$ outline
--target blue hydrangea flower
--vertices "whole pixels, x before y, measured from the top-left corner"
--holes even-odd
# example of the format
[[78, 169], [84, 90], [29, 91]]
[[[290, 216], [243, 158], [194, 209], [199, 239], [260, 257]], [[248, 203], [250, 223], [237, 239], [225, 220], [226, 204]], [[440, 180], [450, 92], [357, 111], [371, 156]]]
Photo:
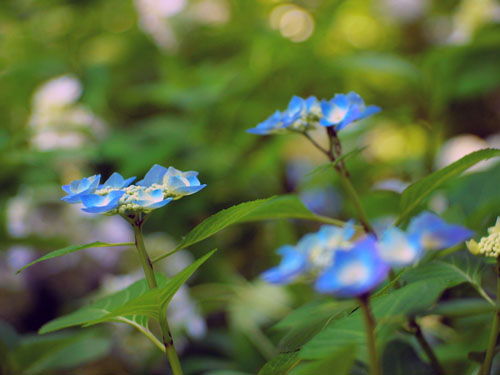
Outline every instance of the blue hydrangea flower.
[[137, 185], [140, 186], [151, 187], [157, 189], [165, 189], [167, 195], [173, 195], [176, 199], [186, 195], [194, 194], [204, 188], [207, 184], [201, 184], [198, 178], [197, 179], [198, 172], [191, 171], [183, 172], [172, 167], [166, 168], [156, 164], [147, 172], [144, 179], [138, 182]]
[[94, 193], [97, 188], [98, 188], [100, 180], [101, 175], [95, 175], [87, 178], [83, 178], [80, 180], [76, 180], [67, 185], [63, 185], [62, 188], [68, 194], [61, 199], [69, 203], [80, 203], [82, 196]]
[[285, 284], [294, 280], [306, 270], [307, 266], [307, 256], [305, 252], [290, 245], [285, 245], [278, 249], [276, 252], [282, 256], [282, 260], [278, 266], [270, 269], [261, 274], [261, 278], [269, 283], [278, 284]]
[[408, 235], [400, 229], [395, 227], [391, 227], [382, 233], [379, 243], [378, 243], [380, 255], [383, 259], [393, 267], [403, 267], [416, 263], [424, 254], [423, 248], [421, 245], [419, 236], [412, 235]]
[[370, 236], [366, 236], [357, 241], [351, 249], [346, 251], [335, 251], [334, 258], [332, 266], [319, 276], [315, 284], [315, 290], [321, 293], [332, 294], [339, 297], [358, 297], [368, 293], [374, 289], [387, 277], [389, 270], [389, 266], [380, 256], [378, 252], [376, 240]]
[[362, 98], [356, 92], [351, 92], [346, 95], [342, 94], [336, 94], [330, 101], [322, 100], [321, 103], [322, 116], [319, 123], [325, 127], [334, 126], [337, 131], [341, 130], [346, 126], [354, 121], [359, 120], [377, 113], [381, 111], [380, 107], [372, 105], [366, 106]]
[[429, 212], [424, 212], [412, 219], [408, 227], [407, 232], [410, 236], [417, 238], [421, 245], [428, 250], [439, 250], [451, 247], [473, 237], [474, 236], [474, 232], [460, 225], [449, 224], [436, 215]]
[[318, 116], [320, 112], [319, 104], [317, 99], [313, 96], [306, 99], [297, 96], [293, 96], [288, 106], [287, 110], [282, 113], [281, 121], [283, 122], [283, 126], [286, 127], [292, 126], [295, 129], [301, 130], [307, 127], [309, 123], [313, 120], [313, 116]]
[[277, 110], [265, 120], [257, 125], [255, 128], [247, 129], [247, 132], [252, 134], [265, 135], [275, 133], [285, 129], [290, 124], [286, 125], [282, 122], [282, 116], [281, 111]]
[[81, 196], [81, 200], [84, 207], [82, 210], [89, 213], [107, 213], [119, 207], [120, 200], [125, 193], [124, 191], [115, 190], [104, 195], [90, 194]]
[[131, 196], [127, 197], [125, 201], [126, 205], [131, 205], [134, 210], [143, 209], [141, 210], [147, 211], [162, 207], [171, 202], [172, 198], [164, 198], [164, 192], [160, 189], [158, 189], [147, 192], [143, 189], [139, 189], [138, 191]]
[[106, 181], [104, 184], [99, 185], [99, 189], [120, 189], [128, 187], [136, 178], [137, 177], [133, 177], [126, 179], [124, 179], [124, 178], [120, 173], [114, 172]]
[[178, 170], [173, 167], [169, 167], [163, 179], [163, 184], [166, 188], [168, 192], [178, 196], [190, 195], [195, 193], [206, 187], [206, 184], [200, 184], [198, 177], [198, 172], [192, 171], [183, 172]]

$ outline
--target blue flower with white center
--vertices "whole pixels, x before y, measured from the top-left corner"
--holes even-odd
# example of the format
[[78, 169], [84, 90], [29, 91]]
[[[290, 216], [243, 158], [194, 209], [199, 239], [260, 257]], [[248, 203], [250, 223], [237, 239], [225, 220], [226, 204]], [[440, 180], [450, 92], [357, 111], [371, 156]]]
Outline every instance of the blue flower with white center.
[[382, 233], [379, 243], [378, 242], [380, 257], [393, 267], [402, 267], [414, 264], [416, 262], [422, 257], [424, 253], [418, 236], [412, 235], [408, 235], [403, 231], [395, 227], [391, 227]]
[[374, 289], [387, 277], [389, 270], [389, 266], [380, 256], [378, 252], [376, 240], [370, 236], [366, 236], [357, 241], [351, 249], [346, 251], [335, 251], [334, 258], [332, 266], [319, 276], [315, 284], [315, 290], [321, 293], [332, 294], [339, 297], [358, 297], [369, 293]]
[[165, 199], [164, 192], [160, 189], [158, 189], [146, 192], [144, 189], [139, 189], [136, 193], [126, 198], [125, 203], [126, 203], [125, 207], [130, 206], [135, 211], [142, 211], [146, 212], [158, 208], [162, 207], [171, 202], [172, 198]]
[[458, 244], [474, 236], [474, 232], [460, 225], [449, 224], [436, 215], [429, 212], [424, 212], [412, 219], [408, 227], [407, 232], [410, 236], [417, 238], [423, 248], [430, 250], [439, 250], [448, 248]]
[[167, 190], [168, 194], [174, 194], [179, 198], [185, 195], [190, 195], [195, 193], [206, 187], [206, 184], [200, 184], [198, 177], [198, 172], [192, 171], [183, 172], [178, 170], [173, 167], [169, 167], [166, 173], [163, 178], [163, 185]]
[[120, 204], [120, 200], [125, 193], [124, 191], [115, 190], [104, 195], [90, 194], [82, 196], [81, 200], [84, 207], [82, 210], [89, 213], [106, 213], [111, 211], [117, 208]]
[[285, 125], [282, 121], [282, 114], [278, 109], [277, 111], [267, 118], [267, 119], [260, 123], [255, 127], [247, 130], [248, 134], [249, 133], [261, 135], [265, 135], [275, 133], [285, 129], [285, 128], [291, 124]]
[[99, 185], [99, 189], [120, 189], [128, 187], [136, 178], [137, 177], [133, 177], [126, 179], [124, 179], [124, 178], [120, 173], [114, 172], [106, 181], [104, 184]]
[[200, 184], [198, 177], [197, 179], [198, 172], [192, 171], [183, 172], [173, 167], [166, 168], [156, 164], [147, 172], [144, 179], [138, 182], [137, 185], [140, 186], [151, 187], [157, 189], [165, 189], [167, 195], [172, 195], [176, 199], [186, 195], [194, 194], [204, 188], [207, 184]]
[[286, 284], [291, 282], [307, 270], [307, 256], [305, 252], [295, 247], [289, 245], [285, 245], [278, 249], [276, 252], [282, 256], [282, 260], [278, 266], [270, 269], [261, 274], [261, 278], [269, 283], [278, 284]]
[[83, 178], [80, 180], [76, 180], [67, 185], [63, 185], [62, 188], [68, 194], [61, 199], [69, 203], [80, 203], [83, 195], [93, 194], [99, 185], [101, 175], [95, 175], [87, 178]]
[[336, 94], [330, 101], [322, 100], [321, 103], [321, 110], [323, 115], [320, 120], [320, 124], [326, 127], [330, 126], [334, 126], [337, 131], [341, 130], [351, 122], [365, 118], [381, 111], [380, 107], [372, 105], [366, 106], [362, 98], [357, 93], [351, 92], [346, 95], [342, 94]]
[[287, 110], [282, 113], [282, 121], [285, 127], [291, 126], [295, 129], [300, 130], [306, 129], [309, 123], [315, 121], [314, 116], [318, 117], [320, 113], [319, 103], [316, 98], [312, 96], [306, 99], [297, 96], [293, 96], [288, 106]]

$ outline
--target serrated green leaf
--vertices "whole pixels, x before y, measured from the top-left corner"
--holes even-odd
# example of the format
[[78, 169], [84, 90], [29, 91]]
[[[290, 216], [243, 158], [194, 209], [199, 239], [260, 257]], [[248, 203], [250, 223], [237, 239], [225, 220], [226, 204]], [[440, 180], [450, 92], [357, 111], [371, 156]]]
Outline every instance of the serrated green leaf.
[[152, 259], [154, 263], [180, 250], [188, 247], [203, 240], [232, 225], [247, 222], [274, 219], [282, 219], [286, 218], [303, 219], [317, 221], [333, 225], [342, 226], [344, 222], [326, 217], [316, 215], [307, 209], [297, 196], [291, 195], [274, 197], [247, 202], [242, 203], [223, 210], [207, 218], [184, 237], [180, 243], [171, 251]]
[[114, 320], [121, 317], [141, 315], [159, 320], [159, 313], [164, 314], [168, 304], [178, 290], [187, 280], [216, 250], [216, 248], [194, 262], [190, 265], [165, 282], [164, 285], [149, 291], [137, 297], [114, 309], [101, 318], [85, 323], [86, 326]]
[[441, 169], [412, 184], [405, 189], [402, 194], [400, 206], [400, 214], [395, 224], [400, 224], [422, 201], [426, 197], [433, 191], [448, 180], [458, 175], [479, 162], [491, 158], [500, 156], [500, 149], [484, 149], [469, 154], [444, 168]]
[[94, 331], [85, 331], [87, 332], [69, 333], [61, 333], [45, 336], [34, 336], [24, 337], [16, 349], [13, 356], [14, 360], [18, 368], [18, 374], [23, 375], [32, 375], [44, 373], [51, 371], [71, 368], [95, 359], [101, 358], [107, 355], [111, 348], [111, 344], [109, 338], [104, 337]]
[[333, 374], [338, 375], [344, 375], [349, 374], [354, 362], [356, 354], [356, 348], [352, 345], [348, 345], [337, 350], [326, 358], [321, 360], [301, 364], [290, 371], [290, 375], [329, 375]]
[[102, 247], [130, 246], [134, 245], [134, 243], [106, 243], [97, 241], [88, 244], [80, 245], [74, 245], [53, 251], [45, 255], [26, 265], [20, 269], [15, 272], [18, 273], [31, 266], [39, 262], [43, 261], [68, 254], [73, 253], [77, 251], [89, 248]]
[[[380, 351], [393, 333], [407, 321], [407, 316], [424, 311], [430, 307], [439, 297], [445, 289], [455, 286], [464, 282], [468, 282], [470, 278], [465, 275], [461, 270], [447, 267], [445, 275], [441, 271], [431, 263], [424, 266], [409, 270], [404, 275], [405, 280], [413, 280], [409, 284], [391, 293], [372, 299], [372, 309], [377, 322], [377, 339]], [[363, 321], [359, 309], [345, 318], [332, 322], [302, 348], [300, 358], [305, 359], [321, 359], [326, 357], [336, 348], [348, 345], [356, 345], [359, 349], [358, 354], [360, 359], [366, 359], [366, 341]]]
[[184, 269], [168, 280], [160, 274], [156, 275], [159, 287], [149, 291], [146, 280], [137, 281], [125, 289], [103, 298], [92, 304], [70, 314], [56, 319], [47, 323], [40, 329], [39, 334], [47, 333], [74, 326], [89, 326], [106, 322], [120, 322], [132, 325], [152, 341], [162, 351], [164, 347], [148, 328], [148, 322], [149, 318], [158, 319], [160, 313], [164, 314], [168, 304], [177, 291], [199, 266], [205, 262], [216, 250], [213, 250]]

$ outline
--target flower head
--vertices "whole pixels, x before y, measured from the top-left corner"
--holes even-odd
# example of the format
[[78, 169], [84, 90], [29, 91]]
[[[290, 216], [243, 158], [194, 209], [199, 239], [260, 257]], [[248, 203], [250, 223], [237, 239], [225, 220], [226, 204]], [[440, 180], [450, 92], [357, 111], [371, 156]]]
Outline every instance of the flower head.
[[101, 175], [95, 175], [87, 178], [83, 178], [80, 180], [76, 180], [67, 185], [63, 185], [62, 189], [69, 194], [62, 198], [61, 199], [69, 203], [77, 203], [81, 202], [81, 198], [82, 196], [94, 193], [97, 188], [98, 188]]
[[319, 276], [315, 284], [315, 289], [320, 293], [332, 294], [339, 297], [358, 297], [371, 292], [374, 289], [387, 277], [389, 270], [388, 264], [379, 255], [376, 240], [370, 236], [365, 236], [356, 242], [350, 250], [346, 251], [338, 251], [334, 253], [334, 258], [332, 266]]
[[282, 112], [278, 110], [264, 121], [260, 123], [254, 128], [248, 129], [247, 132], [262, 135], [285, 132], [288, 131], [303, 132], [315, 128], [318, 123], [324, 127], [335, 126], [337, 131], [342, 129], [346, 126], [354, 121], [362, 119], [381, 111], [379, 107], [372, 105], [366, 106], [362, 98], [354, 92], [346, 94], [337, 94], [329, 101], [323, 99], [320, 103], [315, 96], [311, 96], [306, 99], [297, 96], [293, 96], [288, 105], [287, 109]]
[[99, 185], [100, 175], [90, 177], [75, 181], [68, 185], [64, 185], [63, 189], [69, 194], [61, 199], [71, 203], [82, 203], [84, 212], [127, 215], [128, 216], [138, 213], [148, 213], [157, 208], [163, 207], [174, 199], [179, 199], [186, 195], [194, 194], [206, 186], [201, 184], [197, 177], [198, 173], [193, 171], [183, 172], [171, 167], [167, 168], [155, 164], [148, 172], [143, 180], [139, 181], [136, 185], [131, 185], [135, 177], [126, 179], [118, 173], [113, 173], [104, 184]]
[[412, 236], [416, 237], [420, 243], [425, 249], [432, 250], [439, 250], [451, 247], [465, 241], [473, 236], [474, 232], [460, 225], [449, 224], [436, 215], [429, 212], [424, 212], [412, 219], [408, 227], [407, 232]]

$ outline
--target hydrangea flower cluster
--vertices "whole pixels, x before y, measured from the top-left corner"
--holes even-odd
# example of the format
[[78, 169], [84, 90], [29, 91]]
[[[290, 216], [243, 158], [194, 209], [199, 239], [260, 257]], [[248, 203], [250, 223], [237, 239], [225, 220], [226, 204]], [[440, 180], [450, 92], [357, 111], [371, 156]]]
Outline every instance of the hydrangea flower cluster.
[[264, 272], [260, 277], [269, 282], [279, 284], [287, 284], [306, 274], [316, 277], [315, 286], [316, 291], [335, 295], [339, 297], [358, 297], [369, 293], [387, 277], [390, 269], [412, 265], [422, 257], [425, 250], [439, 250], [453, 246], [472, 237], [473, 232], [464, 227], [447, 223], [432, 213], [424, 212], [411, 221], [406, 231], [393, 227], [385, 230], [377, 241], [373, 235], [364, 235], [354, 240], [355, 230], [352, 222], [348, 222], [343, 228], [324, 226], [316, 233], [304, 236], [296, 246], [286, 245], [277, 250], [283, 259], [278, 266]]
[[379, 107], [374, 105], [366, 106], [362, 98], [356, 92], [350, 92], [347, 94], [336, 94], [332, 99], [319, 101], [316, 97], [312, 96], [305, 99], [297, 96], [293, 96], [286, 110], [282, 112], [278, 110], [266, 119], [255, 127], [247, 130], [247, 132], [260, 135], [264, 135], [292, 131], [296, 131], [303, 132], [314, 128], [318, 124], [325, 127], [334, 127], [337, 132], [358, 119], [359, 120], [377, 113], [381, 111]]
[[470, 252], [475, 255], [481, 255], [481, 256], [497, 258], [500, 256], [500, 217], [498, 217], [495, 226], [488, 228], [489, 235], [480, 239], [479, 243], [473, 239], [466, 242], [466, 244]]
[[125, 178], [115, 171], [103, 184], [99, 184], [101, 176], [97, 175], [74, 181], [61, 187], [68, 194], [61, 199], [71, 204], [82, 203], [83, 211], [91, 213], [104, 213], [110, 215], [118, 214], [123, 215], [131, 215], [137, 213], [147, 213], [164, 206], [173, 200], [182, 198], [183, 196], [193, 194], [204, 188], [206, 184], [201, 184], [197, 177], [198, 173], [193, 171], [183, 172], [171, 167], [167, 168], [155, 164], [147, 173], [144, 178], [134, 185], [130, 185], [137, 177]]

